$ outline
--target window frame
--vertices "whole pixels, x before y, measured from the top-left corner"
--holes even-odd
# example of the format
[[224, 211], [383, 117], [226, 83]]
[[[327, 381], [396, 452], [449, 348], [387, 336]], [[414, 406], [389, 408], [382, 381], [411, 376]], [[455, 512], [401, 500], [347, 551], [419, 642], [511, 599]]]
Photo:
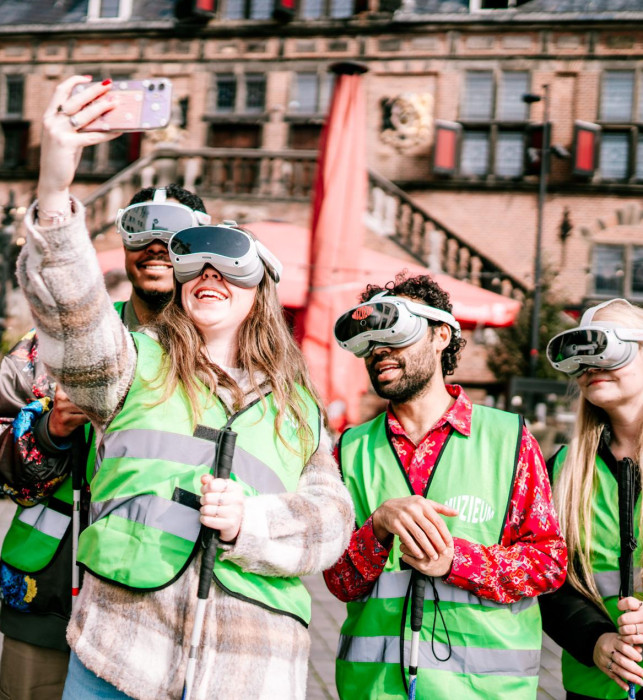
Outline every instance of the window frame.
[[[643, 70], [637, 67], [612, 67], [608, 65], [601, 74], [596, 123], [601, 127], [601, 135], [598, 147], [598, 166], [597, 171], [600, 182], [609, 183], [638, 184], [643, 182], [643, 162], [638, 163], [639, 152], [639, 144], [641, 144], [641, 151], [640, 156], [643, 160]], [[629, 118], [624, 120], [610, 119], [605, 119], [604, 111], [608, 75], [617, 73], [627, 73], [632, 75], [633, 84], [632, 101]], [[626, 134], [627, 151], [624, 165], [625, 177], [611, 177], [604, 174], [602, 165], [605, 141], [605, 137], [613, 134]]]
[[89, 0], [87, 11], [87, 21], [94, 21], [102, 22], [113, 21], [123, 21], [131, 19], [133, 0], [118, 0], [118, 15], [115, 17], [102, 17], [101, 12], [102, 4], [103, 0]]
[[[503, 105], [504, 77], [511, 74], [522, 74], [526, 77], [524, 91], [529, 93], [533, 75], [529, 69], [469, 68], [464, 68], [458, 121], [462, 126], [461, 143], [458, 178], [466, 180], [482, 180], [513, 181], [522, 180], [526, 175], [523, 158], [527, 128], [529, 124], [529, 112], [525, 103], [524, 118], [501, 118], [500, 111]], [[491, 77], [491, 107], [489, 118], [470, 116], [467, 112], [468, 76], [475, 73], [488, 73]], [[514, 175], [499, 174], [497, 165], [500, 134], [522, 132], [522, 146], [520, 158], [520, 174]], [[484, 174], [467, 173], [464, 167], [465, 146], [467, 134], [486, 133], [488, 146], [486, 169]]]
[[[204, 121], [211, 122], [228, 122], [232, 120], [251, 121], [265, 121], [269, 118], [267, 100], [268, 94], [269, 71], [259, 69], [255, 66], [245, 66], [243, 71], [226, 68], [219, 70], [212, 70], [210, 92], [208, 98], [208, 110], [203, 117]], [[221, 110], [218, 106], [218, 82], [220, 76], [233, 76], [235, 81], [235, 95], [233, 108], [229, 110]], [[263, 106], [251, 106], [248, 101], [249, 95], [248, 87], [254, 82], [259, 82], [259, 78], [263, 79]]]
[[[292, 71], [289, 92], [289, 99], [286, 113], [288, 121], [324, 118], [328, 111], [333, 91], [335, 75], [325, 70], [317, 69], [305, 70]], [[313, 110], [303, 110], [293, 106], [297, 101], [299, 89], [298, 76], [315, 76], [315, 82], [314, 89], [315, 93]]]
[[[634, 249], [639, 247], [643, 252], [643, 245], [639, 242], [628, 241], [626, 242], [605, 242], [595, 243], [592, 248], [591, 255], [591, 297], [597, 299], [609, 299], [618, 296], [635, 301], [639, 302], [643, 301], [643, 288], [638, 292], [633, 291], [634, 257]], [[621, 279], [621, 290], [610, 290], [598, 291], [596, 284], [596, 254], [598, 249], [613, 249], [621, 252], [622, 269], [620, 277]]]
[[[20, 73], [6, 73], [4, 76], [4, 93], [2, 105], [2, 113], [5, 118], [22, 118], [24, 111], [25, 83], [26, 84], [25, 75]], [[14, 82], [21, 85], [20, 105], [20, 109], [16, 111], [10, 111], [10, 101], [11, 83]]]

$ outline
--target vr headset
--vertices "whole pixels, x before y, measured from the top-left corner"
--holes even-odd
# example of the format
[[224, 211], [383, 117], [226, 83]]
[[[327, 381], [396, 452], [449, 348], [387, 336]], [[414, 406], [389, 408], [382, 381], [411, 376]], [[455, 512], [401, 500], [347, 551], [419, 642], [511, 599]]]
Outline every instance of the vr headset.
[[593, 322], [593, 317], [598, 310], [616, 301], [623, 301], [629, 304], [626, 300], [620, 299], [605, 302], [589, 309], [584, 313], [578, 327], [558, 334], [549, 341], [546, 351], [547, 359], [554, 368], [574, 378], [578, 377], [591, 368], [598, 368], [612, 370], [625, 366], [632, 362], [638, 353], [638, 342], [643, 342], [643, 330], [623, 327], [617, 323], [604, 321]]
[[140, 250], [155, 240], [160, 240], [167, 244], [175, 232], [189, 227], [209, 224], [211, 220], [210, 216], [201, 211], [195, 211], [184, 205], [173, 201], [167, 201], [166, 190], [162, 188], [155, 191], [152, 202], [134, 204], [119, 210], [116, 221], [116, 226], [122, 238], [124, 246], [130, 250]]
[[334, 330], [335, 339], [341, 347], [361, 358], [366, 357], [378, 346], [403, 347], [411, 345], [422, 338], [428, 327], [428, 320], [449, 325], [457, 337], [461, 334], [460, 325], [453, 315], [443, 310], [412, 301], [403, 297], [391, 296], [385, 291], [376, 295], [369, 300], [347, 311], [337, 320]]
[[205, 265], [210, 264], [229, 282], [239, 287], [250, 288], [257, 286], [263, 277], [266, 270], [275, 282], [279, 282], [283, 267], [279, 260], [259, 241], [232, 221], [226, 221], [214, 226], [199, 226], [187, 228], [179, 231], [172, 236], [168, 245], [169, 255], [177, 282], [185, 283], [200, 275]]

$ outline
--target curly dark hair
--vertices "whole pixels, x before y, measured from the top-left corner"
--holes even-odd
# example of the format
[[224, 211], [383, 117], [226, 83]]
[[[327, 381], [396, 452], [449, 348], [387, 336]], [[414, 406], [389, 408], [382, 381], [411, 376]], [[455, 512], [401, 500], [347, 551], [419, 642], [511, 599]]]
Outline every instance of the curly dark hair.
[[177, 184], [171, 184], [163, 188], [150, 187], [144, 188], [136, 192], [128, 204], [128, 206], [139, 203], [153, 200], [154, 194], [157, 189], [165, 189], [167, 197], [173, 199], [195, 211], [200, 211], [206, 213], [205, 205], [200, 197]]
[[[369, 284], [366, 289], [360, 296], [360, 302], [366, 302], [377, 294], [386, 291], [395, 296], [403, 296], [418, 300], [432, 307], [452, 313], [452, 306], [449, 299], [449, 295], [428, 275], [421, 275], [410, 278], [406, 270], [396, 275], [395, 280], [387, 282], [383, 287]], [[457, 366], [460, 354], [466, 343], [465, 339], [452, 333], [450, 343], [441, 354], [441, 364], [444, 377], [453, 374]], [[434, 327], [441, 326], [440, 322], [427, 319], [429, 326]]]

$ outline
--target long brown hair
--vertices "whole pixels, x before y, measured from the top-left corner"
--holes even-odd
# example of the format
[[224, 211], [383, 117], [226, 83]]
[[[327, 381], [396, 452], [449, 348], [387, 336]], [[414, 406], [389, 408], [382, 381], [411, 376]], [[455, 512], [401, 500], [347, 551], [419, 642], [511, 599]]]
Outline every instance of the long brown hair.
[[[306, 363], [288, 328], [277, 294], [276, 284], [267, 272], [257, 287], [253, 307], [238, 328], [236, 366], [247, 371], [252, 389], [262, 396], [261, 384], [263, 377], [270, 386], [278, 412], [275, 423], [278, 436], [285, 446], [289, 447], [281, 433], [282, 422], [287, 415], [294, 421], [302, 447], [302, 457], [309, 458], [313, 448], [313, 434], [302, 398], [297, 389], [297, 385], [306, 390], [317, 404], [325, 417], [319, 396], [311, 381]], [[157, 317], [151, 327], [164, 350], [165, 354], [158, 380], [165, 385], [163, 400], [170, 396], [181, 384], [187, 395], [195, 426], [202, 413], [204, 390], [211, 397], [216, 396], [218, 387], [224, 387], [232, 393], [235, 411], [242, 407], [243, 393], [232, 377], [214, 363], [210, 362], [205, 351], [205, 339], [184, 310], [181, 300], [182, 285], [176, 281], [173, 299]], [[262, 400], [265, 410], [268, 405]]]
[[[601, 608], [605, 609], [593, 577], [591, 562], [593, 496], [597, 487], [597, 478], [595, 460], [603, 430], [609, 422], [607, 413], [580, 395], [578, 412], [573, 435], [563, 465], [554, 485], [554, 498], [568, 549], [568, 581], [579, 591]], [[597, 312], [594, 318], [600, 326], [600, 320], [617, 322], [624, 328], [643, 328], [643, 309], [621, 300], [615, 300], [607, 306]], [[639, 465], [643, 465], [643, 429], [638, 440], [637, 454], [633, 456]], [[638, 530], [643, 532], [643, 515]]]

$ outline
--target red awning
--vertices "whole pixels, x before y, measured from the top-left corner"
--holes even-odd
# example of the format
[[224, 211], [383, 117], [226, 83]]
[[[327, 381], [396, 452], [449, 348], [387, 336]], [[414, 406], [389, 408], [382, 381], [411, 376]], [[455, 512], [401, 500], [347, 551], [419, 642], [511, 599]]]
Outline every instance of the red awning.
[[[443, 274], [431, 274], [429, 270], [417, 263], [404, 261], [396, 257], [364, 248], [360, 260], [354, 271], [354, 282], [342, 286], [342, 290], [354, 291], [356, 297], [370, 283], [383, 284], [394, 278], [395, 274], [405, 269], [412, 275], [430, 274], [443, 289], [449, 293], [455, 316], [465, 328], [483, 325], [498, 327], [510, 326], [515, 320], [521, 306], [520, 302]], [[243, 225], [250, 230], [280, 259], [284, 266], [284, 274], [279, 286], [279, 294], [283, 305], [290, 308], [301, 308], [306, 304], [307, 292], [310, 243], [310, 232], [306, 227], [273, 221], [265, 221]], [[350, 260], [345, 265], [350, 267]]]

